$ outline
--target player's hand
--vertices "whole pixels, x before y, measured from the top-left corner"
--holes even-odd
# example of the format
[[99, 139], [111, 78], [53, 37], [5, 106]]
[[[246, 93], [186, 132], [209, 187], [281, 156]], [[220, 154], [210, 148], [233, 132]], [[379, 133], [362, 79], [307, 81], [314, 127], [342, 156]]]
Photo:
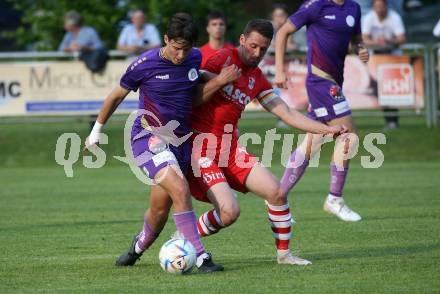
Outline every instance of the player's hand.
[[99, 146], [99, 138], [91, 138], [91, 136], [88, 136], [85, 141], [85, 145], [83, 149], [83, 153], [86, 153], [95, 148], [98, 146]]
[[274, 83], [277, 88], [287, 89], [287, 78], [284, 72], [280, 73], [277, 73], [275, 74]]
[[334, 126], [328, 126], [328, 133], [332, 135], [333, 135], [334, 139], [335, 138], [340, 135], [348, 132], [348, 128], [344, 125], [336, 125]]
[[369, 53], [367, 49], [361, 45], [358, 45], [358, 55], [361, 61], [365, 63], [367, 63], [369, 60]]
[[241, 69], [236, 66], [235, 64], [231, 64], [223, 67], [220, 73], [217, 77], [217, 79], [221, 85], [226, 85], [233, 82], [241, 77]]

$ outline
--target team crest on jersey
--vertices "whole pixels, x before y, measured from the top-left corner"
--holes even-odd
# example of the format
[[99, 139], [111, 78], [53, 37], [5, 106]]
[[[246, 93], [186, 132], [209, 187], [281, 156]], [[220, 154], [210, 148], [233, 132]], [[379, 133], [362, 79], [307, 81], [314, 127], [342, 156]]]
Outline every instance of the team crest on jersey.
[[255, 84], [255, 78], [251, 77], [249, 77], [248, 89], [249, 88], [251, 90], [254, 88]]
[[196, 69], [195, 68], [191, 68], [188, 73], [188, 77], [190, 81], [194, 81], [198, 79], [198, 73]]
[[346, 22], [349, 27], [353, 27], [355, 24], [355, 20], [353, 16], [352, 15], [348, 15], [346, 18]]
[[342, 89], [337, 85], [332, 85], [329, 90], [329, 94], [337, 101], [344, 100], [345, 98], [342, 92]]

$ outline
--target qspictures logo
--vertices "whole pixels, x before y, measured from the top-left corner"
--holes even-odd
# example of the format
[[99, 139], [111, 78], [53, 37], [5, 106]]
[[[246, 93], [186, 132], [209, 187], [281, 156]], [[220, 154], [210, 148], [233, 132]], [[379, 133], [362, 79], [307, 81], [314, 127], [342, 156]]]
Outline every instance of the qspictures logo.
[[[250, 145], [262, 146], [262, 156], [255, 159], [265, 166], [280, 165], [286, 168], [293, 168], [292, 163], [288, 160], [294, 149], [308, 140], [306, 134], [297, 135], [297, 146], [294, 146], [295, 134], [278, 134], [275, 128], [267, 130], [263, 136], [256, 133], [244, 133], [240, 135], [237, 150], [238, 157], [232, 158], [225, 154], [232, 154], [231, 145], [233, 134], [233, 126], [229, 124], [224, 126], [224, 133], [221, 137], [208, 133], [201, 133], [194, 136], [190, 133], [182, 137], [178, 137], [175, 132], [180, 125], [178, 121], [173, 120], [162, 126], [160, 121], [154, 114], [146, 110], [139, 110], [131, 113], [124, 126], [124, 148], [125, 156], [112, 156], [116, 159], [128, 165], [138, 180], [147, 185], [154, 185], [158, 183], [165, 177], [166, 173], [160, 178], [151, 179], [147, 166], [158, 167], [165, 163], [169, 163], [173, 168], [177, 167], [176, 172], [183, 177], [182, 173], [178, 167], [178, 162], [171, 149], [189, 143], [188, 140], [192, 140], [191, 167], [196, 178], [202, 176], [201, 169], [215, 158], [215, 151], [218, 146], [222, 146], [220, 152], [221, 156], [217, 164], [219, 168], [229, 166], [229, 160], [235, 160], [235, 165], [242, 168], [248, 168], [249, 162], [243, 161], [243, 154], [247, 154], [246, 147]], [[360, 161], [363, 168], [380, 168], [385, 160], [384, 152], [377, 146], [386, 144], [386, 136], [381, 133], [370, 133], [361, 138], [352, 132], [333, 138], [333, 136], [313, 135], [311, 143], [312, 154], [309, 167], [319, 167], [321, 149], [324, 144], [334, 142], [336, 156], [340, 153], [340, 160], [349, 160], [356, 157], [360, 149], [364, 151]], [[55, 159], [58, 164], [63, 167], [67, 177], [74, 177], [73, 165], [79, 160], [85, 138], [81, 139], [77, 133], [64, 133], [57, 139], [55, 154]], [[82, 155], [82, 163], [87, 168], [101, 168], [105, 166], [107, 159], [105, 152], [99, 146], [95, 145], [88, 150], [93, 154]], [[155, 127], [146, 127], [136, 134], [132, 134], [133, 124], [140, 124], [138, 118], [154, 122]], [[133, 141], [146, 138], [142, 151], [133, 156]], [[277, 163], [274, 159], [276, 141], [281, 148], [281, 161]], [[108, 144], [108, 136], [104, 133], [100, 133], [99, 145]], [[340, 148], [347, 142], [351, 142], [348, 147]], [[202, 158], [209, 158], [204, 161], [196, 160]]]

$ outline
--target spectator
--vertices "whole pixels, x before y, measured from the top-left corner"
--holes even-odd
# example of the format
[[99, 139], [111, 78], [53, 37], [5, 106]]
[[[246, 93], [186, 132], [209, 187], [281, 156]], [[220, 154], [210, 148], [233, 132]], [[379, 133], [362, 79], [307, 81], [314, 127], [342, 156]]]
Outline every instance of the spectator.
[[[273, 5], [273, 8], [271, 14], [271, 20], [274, 30], [275, 35], [271, 42], [268, 52], [273, 55], [275, 54], [275, 43], [276, 33], [281, 26], [286, 22], [289, 15], [287, 6], [284, 4], [278, 3]], [[297, 32], [293, 35], [290, 35], [287, 41], [286, 48], [286, 52], [290, 52], [296, 50], [300, 50], [307, 51], [306, 28], [304, 27]], [[276, 127], [283, 129], [290, 127], [279, 118], [276, 123]], [[280, 89], [274, 88], [275, 93], [281, 97]]]
[[[279, 3], [278, 4], [274, 4], [271, 15], [271, 19], [274, 29], [275, 34], [280, 27], [285, 23], [289, 15], [287, 9], [287, 5]], [[294, 35], [289, 37], [287, 41], [286, 50], [287, 52], [297, 50], [307, 50], [306, 31], [305, 27], [298, 32]], [[273, 38], [270, 46], [268, 50], [269, 53], [274, 54], [275, 52], [275, 38]]]
[[118, 39], [117, 46], [118, 50], [124, 51], [132, 55], [136, 55], [148, 50], [162, 46], [161, 45], [161, 39], [158, 31], [155, 25], [149, 23], [145, 23], [145, 16], [142, 10], [136, 10], [131, 13], [131, 24], [126, 25], [123, 29]]
[[[404, 0], [388, 0], [388, 7], [396, 12], [400, 15], [402, 16], [404, 12], [403, 6], [404, 2]], [[361, 6], [361, 10], [362, 16], [363, 16], [369, 12], [371, 10], [372, 6], [372, 1], [370, 0], [354, 0]]]
[[371, 1], [369, 0], [356, 0], [356, 2], [360, 5], [361, 9], [361, 13], [363, 17], [367, 12], [369, 12], [371, 8]]
[[[402, 19], [398, 13], [393, 10], [388, 9], [387, 0], [373, 0], [373, 10], [366, 14], [362, 22], [362, 29], [364, 42], [371, 50], [373, 54], [392, 54], [397, 55], [401, 54], [399, 46], [405, 42], [406, 38], [404, 25]], [[390, 130], [398, 128], [399, 122], [398, 109], [388, 107], [384, 107], [385, 117], [385, 130]]]
[[94, 50], [102, 48], [103, 46], [99, 36], [96, 31], [92, 27], [86, 26], [82, 26], [82, 20], [80, 14], [76, 11], [71, 11], [67, 12], [64, 18], [64, 27], [66, 32], [62, 41], [58, 49], [59, 51], [72, 52], [76, 52], [84, 50]]
[[206, 30], [209, 37], [209, 41], [200, 48], [202, 55], [202, 60], [201, 67], [203, 67], [208, 59], [212, 56], [219, 50], [223, 48], [234, 48], [234, 45], [226, 42], [224, 38], [226, 30], [226, 19], [223, 13], [219, 11], [211, 11], [207, 16], [207, 23]]

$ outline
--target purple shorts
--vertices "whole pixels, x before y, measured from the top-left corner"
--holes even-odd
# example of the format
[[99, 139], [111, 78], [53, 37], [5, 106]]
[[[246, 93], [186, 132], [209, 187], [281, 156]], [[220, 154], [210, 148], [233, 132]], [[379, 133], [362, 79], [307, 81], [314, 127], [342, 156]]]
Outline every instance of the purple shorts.
[[140, 138], [133, 140], [134, 136], [132, 136], [131, 146], [134, 158], [139, 168], [143, 170], [150, 179], [154, 179], [157, 173], [162, 169], [170, 165], [177, 165], [181, 170], [184, 175], [186, 174], [191, 160], [191, 151], [190, 142], [185, 142], [177, 147], [172, 145], [168, 145], [161, 139], [159, 137], [152, 134], [148, 134]]
[[334, 119], [346, 116], [351, 115], [351, 111], [340, 86], [329, 80], [314, 77], [306, 80], [306, 86], [309, 100], [309, 104], [308, 116], [312, 119], [325, 123]]

